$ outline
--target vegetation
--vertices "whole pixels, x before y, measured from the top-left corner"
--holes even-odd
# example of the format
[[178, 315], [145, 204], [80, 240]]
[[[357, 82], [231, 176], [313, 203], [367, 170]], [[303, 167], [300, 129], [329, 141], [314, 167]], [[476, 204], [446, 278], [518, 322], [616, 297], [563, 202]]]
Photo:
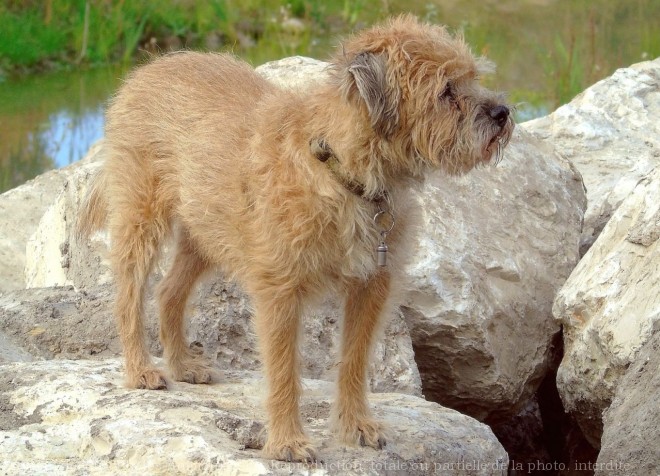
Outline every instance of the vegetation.
[[289, 0], [181, 0], [169, 2], [156, 2], [149, 0], [5, 0], [0, 6], [0, 69], [10, 75], [83, 64], [90, 65], [131, 61], [141, 54], [183, 47], [198, 49], [231, 49], [257, 63], [293, 54], [325, 56], [337, 35], [403, 11], [410, 11], [431, 21], [447, 24], [455, 30], [462, 31], [470, 43], [498, 63], [504, 88], [513, 92], [514, 100], [533, 101], [544, 100], [556, 106], [567, 101], [590, 84], [621, 66], [660, 55], [660, 3], [656, 0], [599, 0], [479, 1], [445, 2], [441, 0]]

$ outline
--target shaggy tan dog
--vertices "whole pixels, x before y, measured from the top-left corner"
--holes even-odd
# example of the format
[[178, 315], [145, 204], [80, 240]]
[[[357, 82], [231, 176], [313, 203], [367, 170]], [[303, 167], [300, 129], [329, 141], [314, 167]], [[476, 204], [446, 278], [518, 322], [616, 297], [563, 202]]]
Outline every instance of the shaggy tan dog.
[[408, 192], [432, 168], [458, 175], [494, 158], [510, 136], [514, 125], [501, 97], [477, 85], [479, 77], [489, 64], [474, 58], [462, 40], [453, 38], [442, 27], [425, 25], [406, 15], [363, 32], [345, 42], [331, 64], [331, 80], [305, 93], [282, 90], [258, 76], [250, 66], [228, 55], [186, 52], [164, 56], [132, 73], [114, 99], [107, 113], [104, 169], [95, 181], [79, 224], [83, 236], [108, 223], [111, 239], [111, 257], [117, 284], [116, 316], [124, 349], [128, 386], [158, 390], [166, 387], [165, 375], [152, 364], [145, 342], [142, 316], [145, 285], [164, 238], [174, 231], [178, 245], [171, 270], [159, 287], [161, 338], [172, 378], [192, 383], [210, 383], [212, 364], [189, 348], [184, 332], [184, 309], [193, 286], [207, 269], [217, 266], [240, 282], [252, 298], [256, 327], [269, 388], [267, 398], [268, 436], [264, 451], [269, 458], [308, 461], [315, 459], [315, 449], [303, 431], [298, 408], [301, 391], [298, 350], [301, 316], [304, 306], [332, 289], [346, 297], [337, 394], [333, 412], [335, 430], [344, 442], [381, 448], [385, 443], [382, 426], [372, 418], [366, 396], [366, 372], [370, 350], [382, 319], [394, 305], [414, 208]]

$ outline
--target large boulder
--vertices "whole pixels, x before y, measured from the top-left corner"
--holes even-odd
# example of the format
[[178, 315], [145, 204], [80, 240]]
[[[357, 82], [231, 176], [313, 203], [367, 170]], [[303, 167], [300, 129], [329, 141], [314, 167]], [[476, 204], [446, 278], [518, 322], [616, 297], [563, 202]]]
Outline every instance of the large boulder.
[[504, 153], [505, 157], [498, 166], [475, 170], [465, 177], [456, 179], [435, 175], [429, 178], [419, 196], [424, 220], [408, 271], [411, 277], [411, 288], [403, 311], [411, 331], [416, 358], [422, 377], [424, 393], [427, 397], [480, 419], [496, 423], [515, 415], [530, 400], [548, 369], [552, 338], [561, 328], [552, 317], [552, 303], [556, 293], [578, 261], [578, 244], [586, 202], [582, 181], [578, 172], [547, 143], [543, 143], [519, 128]]
[[264, 387], [260, 379], [246, 372], [227, 371], [221, 383], [210, 385], [175, 383], [169, 391], [127, 390], [121, 384], [120, 364], [117, 360], [97, 361], [58, 361], [7, 364], [0, 367], [0, 466], [5, 474], [102, 474], [106, 475], [147, 474], [311, 474], [419, 474], [505, 475], [509, 457], [488, 427], [467, 416], [413, 396], [401, 394], [373, 394], [370, 399], [375, 415], [384, 421], [391, 433], [385, 450], [346, 447], [337, 443], [328, 430], [331, 390], [327, 382], [305, 379], [301, 410], [305, 425], [313, 441], [317, 443], [323, 462], [310, 466], [262, 459], [259, 450], [262, 445], [264, 416], [261, 403]]
[[[45, 212], [53, 203], [70, 177], [78, 168], [81, 164], [77, 163], [65, 168], [47, 172], [18, 187], [0, 194], [0, 264], [0, 293], [25, 287], [25, 280], [24, 276], [26, 244], [27, 240], [36, 230]], [[87, 155], [93, 157], [100, 147], [95, 144]]]
[[564, 327], [565, 355], [558, 371], [557, 385], [566, 409], [574, 414], [589, 440], [595, 447], [599, 447], [602, 430], [602, 412], [609, 406], [626, 371], [642, 347], [660, 327], [660, 166], [640, 182], [618, 208], [596, 241], [579, 263], [559, 293], [554, 304], [553, 313]]
[[619, 474], [629, 476], [643, 476], [660, 474], [660, 455], [658, 439], [660, 426], [660, 406], [657, 399], [660, 394], [660, 332], [656, 332], [653, 337], [640, 350], [635, 360], [619, 383], [613, 402], [604, 415], [604, 429], [601, 448], [596, 465], [596, 475], [604, 475]]
[[587, 89], [570, 102], [546, 117], [527, 122], [521, 125], [526, 130], [554, 144], [562, 154], [571, 160], [582, 174], [587, 190], [588, 203], [583, 234], [583, 252], [591, 245], [621, 202], [630, 194], [639, 180], [660, 164], [660, 70], [660, 58], [618, 70], [612, 75]]

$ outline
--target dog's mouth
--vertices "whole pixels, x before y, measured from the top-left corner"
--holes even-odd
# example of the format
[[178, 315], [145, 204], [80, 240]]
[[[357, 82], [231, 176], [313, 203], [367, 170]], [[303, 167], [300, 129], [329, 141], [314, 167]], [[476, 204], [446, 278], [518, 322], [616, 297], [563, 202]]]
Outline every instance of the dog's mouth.
[[510, 140], [514, 127], [513, 121], [510, 118], [505, 125], [500, 128], [491, 138], [484, 149], [483, 157], [485, 162], [491, 162], [495, 165], [499, 164], [503, 157], [503, 150]]
[[492, 137], [487, 146], [485, 152], [485, 161], [491, 161], [492, 159], [494, 165], [499, 164], [502, 159], [502, 151], [504, 146], [504, 142], [502, 134], [498, 133]]

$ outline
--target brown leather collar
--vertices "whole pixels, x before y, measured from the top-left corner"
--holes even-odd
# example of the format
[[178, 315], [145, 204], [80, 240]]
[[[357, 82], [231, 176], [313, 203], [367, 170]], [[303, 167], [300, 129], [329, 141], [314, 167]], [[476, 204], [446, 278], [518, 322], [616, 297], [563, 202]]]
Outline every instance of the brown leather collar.
[[346, 177], [340, 172], [341, 164], [337, 156], [327, 142], [321, 138], [311, 140], [310, 145], [312, 154], [321, 162], [325, 163], [336, 178], [348, 191], [361, 198], [370, 202], [376, 203], [380, 203], [386, 200], [386, 192], [382, 191], [374, 196], [366, 194], [365, 186], [359, 182]]

